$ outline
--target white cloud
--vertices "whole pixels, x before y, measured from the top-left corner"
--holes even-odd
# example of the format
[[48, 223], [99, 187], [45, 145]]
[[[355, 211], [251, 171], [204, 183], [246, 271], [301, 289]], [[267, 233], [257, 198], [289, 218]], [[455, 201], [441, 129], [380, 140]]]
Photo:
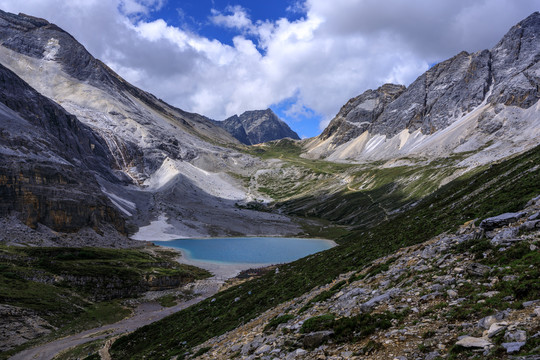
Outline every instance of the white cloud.
[[228, 14], [224, 14], [216, 9], [211, 9], [212, 17], [211, 15], [210, 19], [214, 24], [230, 28], [234, 28], [242, 30], [249, 30], [253, 28], [253, 24], [248, 15], [246, 10], [242, 7], [238, 5], [234, 6], [229, 6], [225, 9]]
[[209, 15], [210, 22], [238, 33], [229, 45], [168, 23], [163, 20], [149, 20], [149, 13], [164, 6], [164, 0], [0, 0], [0, 9], [12, 12], [22, 12], [48, 19], [72, 34], [92, 53], [109, 65], [129, 81], [178, 107], [219, 119], [251, 109], [262, 109], [291, 98], [296, 100], [287, 113], [293, 118], [309, 108], [321, 114], [323, 127], [348, 99], [370, 88], [375, 88], [386, 82], [409, 84], [433, 62], [443, 60], [463, 50], [474, 51], [492, 47], [511, 26], [540, 7], [540, 0], [446, 0], [442, 1], [422, 0], [386, 0], [382, 6], [380, 0], [317, 0], [297, 1], [288, 11], [303, 11], [304, 16], [297, 21], [251, 19], [247, 9], [232, 5], [223, 11], [213, 10]]

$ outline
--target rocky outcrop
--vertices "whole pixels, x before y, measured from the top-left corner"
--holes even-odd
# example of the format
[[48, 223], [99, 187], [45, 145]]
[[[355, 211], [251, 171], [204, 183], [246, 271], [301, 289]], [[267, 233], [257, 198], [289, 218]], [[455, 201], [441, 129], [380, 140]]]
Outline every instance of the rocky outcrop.
[[101, 224], [113, 224], [120, 233], [126, 233], [124, 220], [111, 203], [101, 192], [96, 176], [118, 184], [126, 181], [121, 175], [113, 172], [113, 158], [104, 141], [89, 128], [56, 104], [38, 93], [4, 66], [0, 65], [0, 151], [2, 155], [0, 162], [0, 217], [6, 217], [15, 212], [26, 225], [36, 228], [39, 222], [57, 231], [74, 232], [88, 226], [99, 232]]
[[297, 140], [300, 139], [297, 133], [290, 129], [290, 127], [275, 114], [271, 109], [265, 110], [247, 111], [239, 116], [235, 115], [221, 122], [215, 122], [226, 130], [239, 141], [247, 145], [252, 145], [285, 138], [289, 138]]
[[11, 349], [28, 341], [45, 335], [51, 332], [54, 328], [46, 321], [31, 310], [21, 308], [14, 306], [0, 304], [0, 317], [2, 320], [0, 323], [0, 337], [3, 341], [0, 341], [0, 353]]
[[375, 90], [368, 90], [362, 94], [350, 100], [344, 105], [336, 116], [332, 121], [319, 136], [322, 140], [327, 140], [330, 136], [334, 136], [333, 144], [341, 144], [359, 136], [370, 128], [370, 126], [382, 113], [388, 104], [389, 104], [404, 92], [406, 87], [402, 85], [386, 84]]

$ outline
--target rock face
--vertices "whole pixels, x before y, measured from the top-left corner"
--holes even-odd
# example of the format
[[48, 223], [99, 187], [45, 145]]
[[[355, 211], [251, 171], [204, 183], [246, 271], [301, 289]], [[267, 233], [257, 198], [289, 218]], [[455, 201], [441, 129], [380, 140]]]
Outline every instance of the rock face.
[[[515, 148], [516, 135], [528, 132], [518, 140], [522, 148], [528, 148], [537, 144], [532, 140], [540, 134], [537, 104], [539, 98], [540, 68], [540, 46], [537, 39], [540, 34], [540, 13], [536, 12], [512, 28], [494, 48], [473, 53], [462, 52], [455, 56], [434, 66], [423, 74], [408, 87], [387, 84], [376, 90], [369, 90], [348, 102], [340, 111], [320, 136], [308, 142], [307, 157], [321, 157], [330, 159], [373, 160], [396, 158], [401, 156], [420, 155], [445, 156], [452, 152], [475, 151], [492, 143], [491, 153], [485, 152], [488, 157], [484, 162], [505, 155], [501, 150], [498, 156], [494, 151], [498, 146], [508, 151], [510, 142]], [[481, 161], [480, 156], [475, 161]]]
[[336, 116], [320, 136], [323, 141], [333, 136], [336, 138], [336, 143], [345, 143], [359, 136], [370, 128], [370, 125], [381, 115], [385, 108], [390, 103], [403, 93], [406, 89], [404, 85], [386, 84], [375, 90], [368, 90], [362, 94], [350, 100], [344, 105]]
[[221, 122], [215, 122], [221, 126], [240, 142], [247, 145], [252, 145], [285, 138], [291, 138], [296, 140], [300, 139], [297, 133], [295, 132], [270, 109], [263, 110], [247, 111], [239, 116], [235, 115]]
[[14, 212], [18, 213], [19, 218], [27, 225], [35, 229], [39, 222], [57, 231], [70, 232], [76, 231], [84, 227], [91, 227], [98, 231], [102, 223], [112, 223], [121, 232], [126, 233], [124, 221], [112, 204], [101, 192], [95, 176], [99, 176], [113, 183], [122, 183], [122, 176], [112, 172], [113, 158], [106, 145], [105, 141], [55, 103], [42, 96], [5, 67], [0, 64], [0, 151], [3, 155], [0, 159], [0, 216], [4, 217]]

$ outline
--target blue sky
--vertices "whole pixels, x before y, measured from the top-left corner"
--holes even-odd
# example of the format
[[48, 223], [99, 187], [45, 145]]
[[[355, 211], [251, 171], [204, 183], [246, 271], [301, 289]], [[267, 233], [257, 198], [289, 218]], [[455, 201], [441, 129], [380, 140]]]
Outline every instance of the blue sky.
[[[198, 1], [169, 1], [157, 10], [150, 12], [144, 16], [149, 21], [163, 19], [169, 24], [180, 27], [211, 39], [218, 39], [221, 43], [233, 46], [233, 38], [241, 33], [248, 38], [254, 41], [257, 46], [256, 37], [236, 29], [226, 28], [216, 24], [209, 19], [215, 11], [225, 14], [230, 13], [234, 8], [239, 6], [243, 8], [254, 23], [268, 21], [272, 22], [284, 18], [291, 22], [301, 19], [306, 14], [297, 1], [291, 0], [241, 0], [237, 1], [223, 0], [200, 0]], [[270, 108], [294, 130], [303, 138], [316, 136], [320, 133], [319, 124], [323, 116], [312, 109], [304, 107], [301, 113], [290, 114], [289, 110], [297, 101], [297, 95], [285, 99], [277, 103], [269, 104]], [[260, 52], [265, 53], [264, 49], [257, 47]]]
[[290, 0], [240, 0], [236, 1], [224, 0], [201, 0], [197, 1], [167, 1], [158, 11], [153, 11], [147, 16], [151, 19], [157, 19], [162, 18], [167, 22], [188, 29], [212, 39], [217, 39], [226, 44], [232, 45], [232, 38], [238, 34], [238, 31], [227, 29], [212, 23], [209, 18], [212, 14], [212, 9], [225, 13], [227, 10], [236, 6], [240, 6], [245, 9], [253, 21], [277, 20], [281, 18], [286, 18], [292, 21], [300, 19], [304, 14], [295, 7], [296, 1]]
[[303, 138], [318, 135], [349, 99], [388, 82], [408, 85], [433, 64], [453, 56], [463, 50], [473, 52], [491, 48], [515, 24], [540, 8], [540, 0], [271, 0], [23, 0], [0, 0], [0, 9], [14, 13], [21, 12], [46, 19], [70, 33], [92, 53], [128, 81], [177, 107], [219, 120], [250, 110], [271, 108]]

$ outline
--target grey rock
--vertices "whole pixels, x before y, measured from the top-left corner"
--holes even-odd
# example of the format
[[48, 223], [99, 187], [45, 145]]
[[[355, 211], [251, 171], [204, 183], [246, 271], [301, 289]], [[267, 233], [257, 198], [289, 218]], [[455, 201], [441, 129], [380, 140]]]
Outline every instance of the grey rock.
[[491, 95], [488, 100], [489, 102], [522, 107], [527, 108], [538, 101], [539, 96], [538, 89], [538, 79], [531, 76], [539, 68], [538, 59], [539, 50], [537, 44], [537, 35], [540, 30], [540, 14], [536, 12], [531, 15], [511, 28], [508, 32], [495, 47], [491, 50], [492, 58], [491, 64], [494, 81], [494, 87]]
[[272, 349], [271, 348], [269, 345], [265, 344], [256, 349], [254, 353], [256, 355], [260, 355], [268, 352]]
[[469, 336], [465, 336], [457, 342], [455, 344], [466, 348], [487, 348], [493, 346], [493, 344], [489, 341], [485, 339], [481, 338], [473, 337]]
[[477, 263], [471, 263], [467, 265], [466, 270], [467, 273], [473, 276], [478, 276], [480, 277], [485, 276], [490, 273], [491, 269], [489, 266], [484, 265]]
[[501, 345], [506, 349], [508, 354], [513, 354], [511, 353], [519, 352], [521, 348], [525, 345], [525, 342], [509, 342], [507, 343], [502, 343]]
[[393, 288], [385, 293], [374, 297], [361, 305], [360, 307], [362, 311], [366, 311], [378, 304], [384, 302], [385, 302], [401, 293], [401, 289], [397, 288]]
[[521, 225], [519, 229], [522, 231], [532, 231], [532, 230], [540, 228], [540, 220], [531, 220], [527, 221], [522, 224]]
[[424, 358], [424, 360], [433, 360], [439, 357], [440, 356], [439, 352], [435, 351], [428, 353]]
[[504, 312], [500, 312], [494, 315], [490, 315], [483, 318], [478, 321], [478, 326], [481, 328], [488, 329], [490, 328], [492, 324], [499, 322], [505, 318], [506, 316]]
[[288, 360], [295, 359], [298, 357], [303, 355], [307, 353], [307, 351], [303, 349], [297, 349], [287, 355], [286, 359]]
[[355, 297], [360, 295], [364, 295], [367, 294], [368, 291], [366, 289], [355, 287], [351, 288], [349, 289], [351, 290], [344, 290], [344, 294], [342, 294], [339, 298], [340, 302], [342, 300], [347, 300]]
[[508, 326], [508, 323], [504, 322], [500, 322], [502, 323], [495, 323], [491, 324], [491, 325], [487, 331], [488, 338], [491, 338], [505, 331]]
[[443, 293], [442, 293], [438, 291], [431, 293], [421, 296], [420, 299], [421, 301], [425, 301], [435, 299], [435, 298], [443, 296]]
[[509, 281], [513, 281], [517, 280], [518, 277], [515, 275], [505, 275], [502, 279], [502, 281], [508, 282]]
[[540, 303], [540, 300], [533, 300], [529, 301], [523, 302], [523, 306], [526, 307], [533, 306]]
[[434, 284], [429, 287], [432, 291], [440, 292], [444, 290], [445, 286], [444, 286], [440, 284]]
[[263, 110], [247, 111], [239, 116], [235, 115], [223, 121], [215, 121], [217, 125], [222, 127], [226, 130], [238, 140], [247, 145], [252, 145], [285, 138], [289, 138], [299, 140], [298, 134], [294, 131], [270, 109]]
[[402, 85], [386, 84], [375, 90], [368, 90], [362, 94], [349, 100], [340, 110], [336, 116], [319, 136], [320, 140], [325, 140], [332, 136], [334, 137], [333, 144], [340, 145], [360, 135], [365, 131], [369, 129], [372, 125], [383, 112], [388, 104], [392, 102], [404, 92], [406, 88]]
[[0, 64], [0, 137], [0, 148], [10, 149], [10, 153], [3, 153], [0, 159], [0, 175], [6, 179], [0, 186], [0, 217], [7, 217], [15, 212], [22, 222], [35, 229], [42, 224], [56, 231], [67, 232], [75, 232], [86, 227], [91, 228], [99, 232], [102, 224], [113, 224], [119, 233], [127, 234], [124, 218], [112, 203], [102, 192], [95, 173], [113, 183], [122, 184], [126, 180], [113, 173], [113, 158], [104, 139], [99, 136], [91, 129], [51, 100], [41, 95], [16, 75]]
[[334, 333], [333, 331], [317, 331], [319, 332], [314, 332], [307, 334], [305, 334], [302, 340], [305, 348], [309, 348], [312, 349], [317, 347], [321, 345], [329, 339]]
[[518, 221], [522, 217], [526, 215], [526, 213], [521, 212], [519, 213], [507, 213], [503, 214], [493, 217], [485, 219], [480, 223], [480, 227], [487, 231], [493, 230], [493, 229], [502, 227]]
[[531, 215], [526, 219], [529, 221], [540, 220], [540, 212], [537, 212]]
[[510, 329], [505, 332], [504, 339], [510, 342], [525, 342], [527, 339], [526, 331], [522, 330], [510, 330]]
[[514, 241], [515, 240], [519, 232], [519, 228], [509, 228], [498, 232], [493, 238], [492, 237], [491, 243], [495, 245], [503, 244]]

